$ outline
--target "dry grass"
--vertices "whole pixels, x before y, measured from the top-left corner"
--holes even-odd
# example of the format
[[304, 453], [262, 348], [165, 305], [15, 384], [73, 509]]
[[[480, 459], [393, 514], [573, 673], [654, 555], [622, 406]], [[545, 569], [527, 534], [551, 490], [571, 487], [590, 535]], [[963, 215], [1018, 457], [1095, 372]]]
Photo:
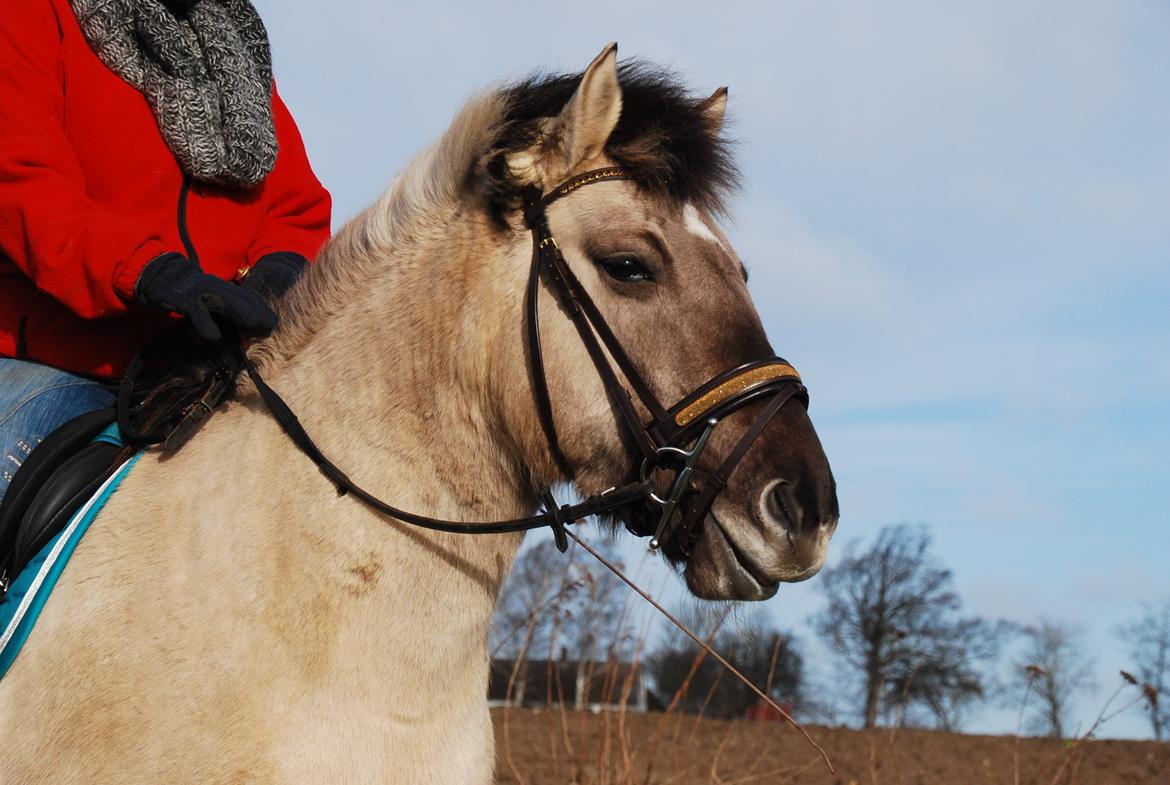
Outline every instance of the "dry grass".
[[[689, 630], [611, 563], [573, 535], [573, 539], [700, 645], [689, 673], [662, 713], [631, 713], [629, 704], [651, 623], [646, 615], [634, 624], [638, 606], [631, 596], [621, 609], [619, 628], [638, 628], [631, 669], [619, 669], [617, 649], [610, 648], [604, 669], [602, 702], [617, 708], [595, 713], [567, 709], [559, 681], [554, 695], [551, 683], [544, 708], [504, 708], [495, 710], [498, 782], [525, 785], [656, 785], [786, 783], [841, 785], [1165, 785], [1170, 784], [1170, 743], [1095, 739], [1110, 720], [1139, 703], [1157, 704], [1157, 691], [1123, 671], [1120, 684], [1086, 732], [1073, 739], [1022, 738], [1021, 727], [1035, 679], [1044, 672], [1036, 666], [1028, 666], [1028, 689], [1023, 698], [1014, 735], [982, 736], [900, 728], [910, 685], [902, 692], [893, 727], [867, 730], [800, 726], [778, 708], [789, 722], [709, 719], [677, 710], [703, 660], [709, 655], [727, 666], [721, 655], [708, 647], [731, 612], [730, 607], [717, 617], [707, 635], [701, 637]], [[518, 658], [527, 657], [534, 629], [543, 608], [532, 608]], [[563, 577], [554, 603], [569, 592], [567, 577]], [[557, 637], [558, 612], [549, 646], [550, 663]], [[771, 682], [760, 688], [744, 681], [763, 697], [771, 694]], [[704, 710], [719, 681], [715, 681], [702, 703]], [[520, 662], [507, 682], [510, 695]], [[729, 667], [722, 676], [744, 678]], [[774, 673], [778, 648], [772, 651]], [[587, 684], [595, 677], [591, 664]]]
[[[630, 668], [619, 681], [612, 657], [606, 681], [606, 700], [618, 709], [596, 713], [568, 711], [561, 696], [550, 696], [542, 709], [503, 708], [495, 712], [501, 783], [563, 785], [657, 785], [781, 783], [844, 785], [1165, 785], [1170, 781], [1170, 743], [1095, 740], [1108, 721], [1140, 702], [1157, 700], [1147, 687], [1126, 674], [1089, 729], [1076, 738], [1066, 740], [1022, 738], [1019, 729], [1011, 736], [978, 736], [892, 727], [865, 731], [819, 727], [807, 728], [813, 747], [798, 729], [777, 721], [715, 720], [676, 711], [691, 682], [689, 675], [663, 712], [643, 714], [628, 711], [635, 670]], [[829, 771], [816, 744], [828, 751], [836, 770]], [[690, 670], [692, 676], [708, 652], [700, 650]], [[721, 616], [707, 637], [708, 643], [728, 616]], [[646, 637], [644, 627], [635, 658], [636, 666]], [[1031, 691], [1027, 691], [1020, 709], [1021, 722]]]

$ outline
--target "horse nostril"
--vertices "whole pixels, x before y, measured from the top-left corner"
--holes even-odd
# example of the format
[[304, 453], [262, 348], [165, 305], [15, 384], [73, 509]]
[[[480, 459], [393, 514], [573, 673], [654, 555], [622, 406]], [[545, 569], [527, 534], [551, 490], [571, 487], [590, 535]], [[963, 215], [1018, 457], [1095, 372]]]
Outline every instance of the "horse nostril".
[[799, 535], [802, 527], [801, 522], [800, 507], [797, 501], [791, 484], [783, 480], [777, 480], [765, 491], [764, 508], [769, 517], [794, 534]]

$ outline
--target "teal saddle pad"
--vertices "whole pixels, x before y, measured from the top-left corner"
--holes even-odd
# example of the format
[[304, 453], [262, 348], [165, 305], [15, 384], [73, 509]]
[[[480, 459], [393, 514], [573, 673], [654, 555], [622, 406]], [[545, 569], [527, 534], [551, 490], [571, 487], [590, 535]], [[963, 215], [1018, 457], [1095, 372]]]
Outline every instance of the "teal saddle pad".
[[[33, 628], [47, 600], [80, 540], [106, 503], [141, 455], [136, 453], [116, 470], [72, 517], [62, 531], [46, 544], [15, 578], [0, 605], [0, 679], [7, 673]], [[109, 427], [95, 439], [121, 446], [122, 442], [116, 424]]]

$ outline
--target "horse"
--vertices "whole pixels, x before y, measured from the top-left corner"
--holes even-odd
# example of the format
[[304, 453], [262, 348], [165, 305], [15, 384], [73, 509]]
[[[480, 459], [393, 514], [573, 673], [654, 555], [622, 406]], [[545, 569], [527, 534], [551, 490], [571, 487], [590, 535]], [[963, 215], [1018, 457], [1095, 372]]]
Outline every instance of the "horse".
[[[630, 363], [658, 395], [674, 400], [732, 366], [773, 354], [748, 293], [745, 270], [717, 221], [738, 177], [722, 131], [727, 90], [697, 100], [670, 73], [639, 63], [618, 64], [611, 44], [581, 74], [540, 76], [481, 92], [466, 103], [443, 136], [414, 159], [378, 200], [339, 230], [279, 306], [279, 329], [248, 348], [248, 358], [296, 412], [317, 445], [351, 476], [402, 507], [461, 522], [524, 516], [536, 509], [544, 488], [571, 481], [579, 494], [597, 496], [639, 472], [617, 403], [569, 314], [574, 304], [547, 294], [535, 305], [550, 421], [542, 424], [524, 316], [533, 243], [523, 195], [544, 192], [585, 171], [622, 171], [548, 204], [544, 217], [563, 259], [629, 353]], [[489, 783], [494, 773], [493, 730], [486, 700], [488, 627], [497, 595], [522, 540], [522, 533], [464, 535], [425, 530], [384, 515], [332, 488], [268, 412], [255, 384], [245, 380], [193, 441], [174, 454], [145, 453], [79, 545], [26, 645], [0, 686], [0, 779], [14, 783]], [[820, 569], [839, 516], [833, 475], [800, 396], [792, 396], [770, 414], [688, 541], [665, 541], [660, 548], [698, 598], [756, 600], [772, 596], [779, 582], [804, 580]], [[762, 400], [729, 415], [711, 433], [699, 469], [736, 449]], [[644, 498], [604, 516], [606, 526], [633, 525], [661, 509]]]

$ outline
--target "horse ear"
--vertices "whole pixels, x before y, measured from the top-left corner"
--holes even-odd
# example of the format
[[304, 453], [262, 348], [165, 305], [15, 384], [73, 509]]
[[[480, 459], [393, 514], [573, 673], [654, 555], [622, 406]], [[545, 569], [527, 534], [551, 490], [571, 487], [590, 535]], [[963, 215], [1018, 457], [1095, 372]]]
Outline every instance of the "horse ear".
[[718, 136], [723, 124], [728, 96], [728, 88], [724, 86], [717, 89], [711, 96], [700, 103], [699, 108], [711, 131], [713, 136]]
[[566, 171], [570, 171], [582, 162], [600, 156], [621, 115], [622, 97], [616, 66], [617, 44], [611, 43], [605, 47], [587, 68], [577, 89], [559, 116], [558, 123], [562, 145], [566, 158]]

